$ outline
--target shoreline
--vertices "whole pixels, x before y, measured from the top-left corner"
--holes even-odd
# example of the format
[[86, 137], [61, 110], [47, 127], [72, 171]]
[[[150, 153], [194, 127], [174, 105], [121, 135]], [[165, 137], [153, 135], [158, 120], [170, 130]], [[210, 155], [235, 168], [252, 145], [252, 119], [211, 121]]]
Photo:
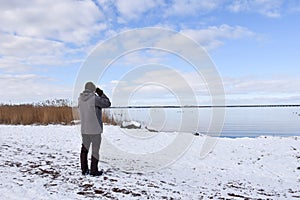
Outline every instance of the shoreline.
[[[217, 136], [217, 138], [228, 138], [232, 139], [243, 138], [250, 138], [269, 137], [300, 137], [300, 133], [290, 134], [277, 134], [267, 133], [243, 135], [234, 135], [222, 134], [221, 132], [220, 136]], [[77, 124], [66, 124], [63, 123], [59, 124], [28, 124], [30, 125], [24, 124], [26, 125], [20, 124], [0, 124], [0, 128], [2, 126], [9, 126], [7, 127], [14, 126], [22, 126], [26, 127], [37, 126], [45, 127], [50, 126], [62, 126], [71, 127], [79, 125]], [[196, 136], [196, 137], [200, 136], [206, 136], [215, 137], [204, 133], [195, 133], [189, 132], [189, 134], [192, 134]], [[120, 126], [116, 125], [105, 124], [105, 126], [115, 126], [121, 128]], [[160, 131], [162, 132], [169, 133], [173, 133], [177, 131]], [[144, 128], [139, 129], [142, 131], [144, 130], [146, 132], [152, 132]]]

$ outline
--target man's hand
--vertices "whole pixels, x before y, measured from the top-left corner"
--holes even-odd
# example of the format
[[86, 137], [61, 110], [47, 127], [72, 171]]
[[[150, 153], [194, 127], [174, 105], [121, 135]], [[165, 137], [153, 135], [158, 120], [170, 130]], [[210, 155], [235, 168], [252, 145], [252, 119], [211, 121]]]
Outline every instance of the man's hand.
[[96, 88], [96, 93], [99, 95], [97, 96], [102, 96], [103, 92], [100, 88]]

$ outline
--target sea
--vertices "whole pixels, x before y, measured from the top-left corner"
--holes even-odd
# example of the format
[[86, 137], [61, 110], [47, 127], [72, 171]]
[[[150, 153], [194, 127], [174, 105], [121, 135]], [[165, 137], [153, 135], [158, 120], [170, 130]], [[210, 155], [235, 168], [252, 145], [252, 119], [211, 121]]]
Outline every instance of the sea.
[[300, 106], [278, 105], [274, 105], [270, 106], [250, 106], [216, 107], [203, 106], [195, 107], [158, 106], [158, 107], [126, 107], [120, 108], [116, 107], [106, 111], [118, 121], [133, 121], [138, 122], [151, 131], [156, 131], [175, 132], [173, 131], [187, 132], [203, 134], [220, 137], [227, 137], [231, 138], [244, 137], [277, 136], [285, 137], [292, 136], [300, 136]]

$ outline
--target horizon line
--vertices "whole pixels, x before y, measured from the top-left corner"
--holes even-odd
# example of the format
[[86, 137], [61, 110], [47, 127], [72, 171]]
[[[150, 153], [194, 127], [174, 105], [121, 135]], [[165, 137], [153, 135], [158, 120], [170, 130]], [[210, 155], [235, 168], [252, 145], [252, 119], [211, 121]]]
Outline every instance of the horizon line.
[[184, 106], [174, 105], [170, 105], [152, 106], [114, 106], [104, 109], [120, 109], [143, 108], [147, 109], [145, 108], [238, 108], [257, 107], [300, 107], [300, 104], [260, 104], [251, 105], [247, 104], [243, 104], [241, 105], [188, 105]]

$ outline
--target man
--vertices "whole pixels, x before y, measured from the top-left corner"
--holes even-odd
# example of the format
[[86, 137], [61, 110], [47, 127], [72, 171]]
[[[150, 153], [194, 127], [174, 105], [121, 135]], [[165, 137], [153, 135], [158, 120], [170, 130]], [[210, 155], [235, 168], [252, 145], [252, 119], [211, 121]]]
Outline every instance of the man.
[[[102, 90], [98, 88], [96, 88], [95, 84], [91, 82], [87, 82], [85, 85], [85, 89], [80, 95], [78, 101], [80, 116], [81, 124], [82, 144], [80, 157], [82, 174], [85, 175], [89, 174], [93, 176], [100, 176], [103, 172], [98, 170], [99, 152], [101, 140], [101, 134], [103, 131], [102, 112], [102, 108], [106, 108], [111, 106], [111, 103], [108, 97], [104, 94]], [[92, 143], [92, 151], [90, 172], [88, 166], [88, 153], [90, 146]]]

